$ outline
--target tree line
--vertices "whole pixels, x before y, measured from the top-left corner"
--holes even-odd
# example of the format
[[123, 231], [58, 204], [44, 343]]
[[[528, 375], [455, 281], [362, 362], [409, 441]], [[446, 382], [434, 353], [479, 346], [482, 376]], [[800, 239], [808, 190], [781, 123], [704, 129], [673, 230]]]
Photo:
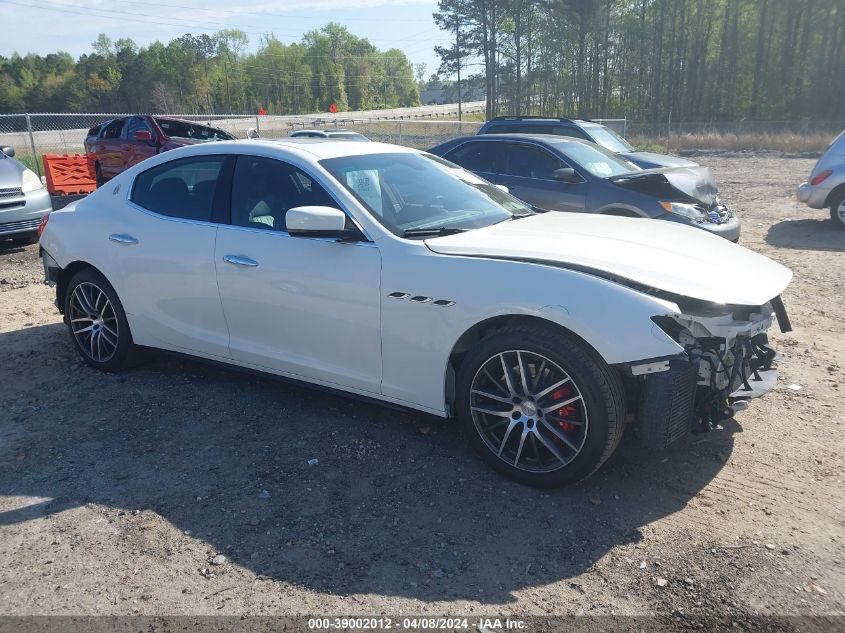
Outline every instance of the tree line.
[[465, 76], [480, 72], [486, 84], [488, 117], [500, 114], [537, 114], [559, 116], [622, 117], [648, 121], [673, 119], [691, 121], [761, 119], [845, 119], [845, 2], [836, 0], [439, 0], [435, 22], [453, 35], [451, 45], [438, 48], [442, 74]]
[[400, 49], [380, 51], [366, 39], [357, 37], [341, 26], [330, 22], [324, 29], [307, 32], [299, 43], [285, 44], [272, 35], [263, 37], [256, 53], [247, 52], [249, 41], [246, 33], [232, 28], [210, 35], [184, 35], [165, 44], [158, 42], [142, 48], [130, 39], [112, 40], [102, 34], [92, 45], [93, 51], [75, 60], [69, 53], [0, 57], [0, 112], [149, 112], [209, 114], [254, 113], [261, 109], [270, 114], [293, 114], [326, 111], [333, 102], [340, 111], [419, 105], [419, 87], [409, 60]]

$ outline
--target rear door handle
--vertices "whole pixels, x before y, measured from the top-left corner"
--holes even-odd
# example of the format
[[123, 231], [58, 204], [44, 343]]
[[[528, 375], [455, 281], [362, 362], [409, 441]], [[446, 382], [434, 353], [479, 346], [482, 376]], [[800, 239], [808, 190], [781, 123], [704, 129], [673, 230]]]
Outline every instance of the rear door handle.
[[256, 267], [259, 265], [258, 262], [250, 258], [244, 256], [232, 255], [226, 255], [222, 257], [224, 261], [233, 265], [241, 267]]
[[138, 244], [138, 240], [130, 235], [122, 234], [111, 234], [109, 237], [110, 240], [117, 243], [125, 245], [134, 245]]

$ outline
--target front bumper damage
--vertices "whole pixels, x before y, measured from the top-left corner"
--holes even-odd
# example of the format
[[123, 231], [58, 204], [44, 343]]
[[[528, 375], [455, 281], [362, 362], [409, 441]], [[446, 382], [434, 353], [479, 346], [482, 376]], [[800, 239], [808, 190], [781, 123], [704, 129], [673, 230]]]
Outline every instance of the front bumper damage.
[[640, 382], [637, 416], [639, 420], [641, 442], [650, 448], [662, 449], [695, 430], [710, 431], [747, 405], [747, 401], [764, 395], [773, 389], [776, 383], [778, 354], [769, 344], [766, 332], [777, 318], [783, 332], [792, 331], [780, 296], [765, 305], [757, 307], [733, 306], [700, 306], [672, 316], [654, 317], [655, 323], [683, 347], [685, 353], [666, 359], [659, 359], [630, 367], [631, 378]]

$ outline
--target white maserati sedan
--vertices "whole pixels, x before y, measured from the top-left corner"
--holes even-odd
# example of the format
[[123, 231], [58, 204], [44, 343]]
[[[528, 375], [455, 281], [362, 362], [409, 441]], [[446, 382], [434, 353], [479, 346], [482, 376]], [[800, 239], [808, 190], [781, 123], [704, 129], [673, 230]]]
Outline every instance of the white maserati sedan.
[[151, 347], [254, 370], [458, 420], [473, 447], [496, 469], [524, 483], [549, 487], [579, 480], [596, 470], [615, 450], [626, 424], [638, 424], [641, 442], [659, 449], [698, 428], [709, 429], [773, 385], [776, 359], [765, 333], [776, 317], [784, 331], [790, 328], [781, 297], [792, 272], [764, 257], [706, 232], [666, 222], [554, 212], [539, 213], [502, 190], [445, 160], [416, 150], [372, 142], [349, 143], [324, 138], [218, 142], [173, 150], [133, 166], [84, 199], [50, 215], [39, 240], [46, 274], [77, 350], [91, 367], [109, 371], [127, 367]]

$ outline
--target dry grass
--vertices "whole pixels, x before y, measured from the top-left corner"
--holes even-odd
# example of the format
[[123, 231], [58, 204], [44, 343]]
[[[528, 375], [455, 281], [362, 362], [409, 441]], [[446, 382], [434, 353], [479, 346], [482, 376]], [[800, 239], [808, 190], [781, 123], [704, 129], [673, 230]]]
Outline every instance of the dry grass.
[[769, 151], [789, 153], [823, 152], [833, 139], [835, 135], [831, 133], [802, 134], [790, 132], [725, 133], [710, 132], [708, 133], [695, 133], [673, 134], [667, 143], [666, 137], [633, 137], [628, 139], [636, 148], [675, 152], [683, 150]]

